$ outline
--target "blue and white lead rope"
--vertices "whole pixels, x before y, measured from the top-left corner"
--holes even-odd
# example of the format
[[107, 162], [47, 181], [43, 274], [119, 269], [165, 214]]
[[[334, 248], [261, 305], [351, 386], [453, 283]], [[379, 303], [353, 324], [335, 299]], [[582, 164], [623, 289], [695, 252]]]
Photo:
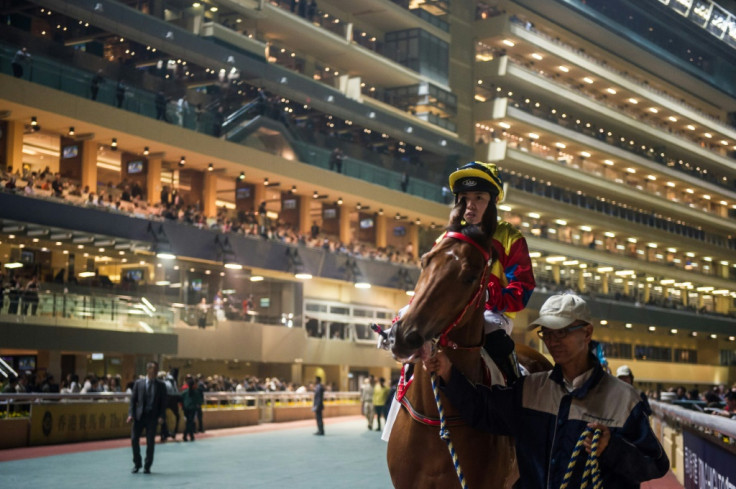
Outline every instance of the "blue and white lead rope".
[[467, 489], [467, 484], [454, 447], [450, 437], [450, 432], [446, 425], [446, 421], [442, 404], [440, 399], [437, 381], [434, 371], [431, 376], [432, 387], [440, 418], [440, 438], [446, 442], [462, 489]]
[[573, 450], [570, 461], [566, 470], [560, 489], [566, 489], [570, 481], [574, 469], [580, 454], [584, 448], [584, 441], [589, 435], [593, 434], [591, 448], [591, 452], [586, 461], [581, 481], [580, 489], [585, 489], [590, 482], [592, 489], [602, 489], [602, 483], [598, 458], [598, 452], [599, 440], [602, 433], [600, 429], [594, 430], [591, 428], [586, 428], [580, 436]]

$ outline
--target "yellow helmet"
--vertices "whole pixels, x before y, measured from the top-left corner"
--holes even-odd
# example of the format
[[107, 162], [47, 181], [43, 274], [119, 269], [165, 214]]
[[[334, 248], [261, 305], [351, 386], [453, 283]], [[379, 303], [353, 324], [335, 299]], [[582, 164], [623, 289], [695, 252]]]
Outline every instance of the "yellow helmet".
[[503, 184], [498, 174], [498, 170], [495, 164], [477, 161], [473, 161], [459, 168], [449, 176], [449, 184], [450, 188], [455, 195], [464, 191], [487, 191], [493, 196], [498, 196], [498, 201], [502, 201], [504, 196], [503, 188]]

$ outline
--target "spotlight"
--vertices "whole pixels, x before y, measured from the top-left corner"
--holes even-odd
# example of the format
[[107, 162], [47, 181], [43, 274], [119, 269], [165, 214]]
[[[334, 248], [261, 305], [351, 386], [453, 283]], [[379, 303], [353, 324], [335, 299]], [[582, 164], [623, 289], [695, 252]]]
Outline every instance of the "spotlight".
[[415, 225], [421, 225], [421, 221], [418, 217], [415, 221]]
[[297, 190], [297, 188], [294, 184], [291, 189], [291, 193], [294, 194], [296, 194]]
[[149, 154], [149, 147], [147, 146], [145, 146], [143, 151], [143, 155], [148, 156]]
[[266, 176], [266, 178], [264, 178], [264, 186], [269, 186], [269, 180]]
[[379, 216], [383, 216], [384, 211], [383, 210], [382, 208], [379, 208], [378, 214]]
[[359, 210], [361, 210], [362, 206], [360, 202], [359, 201], [356, 205], [356, 209]]
[[343, 200], [340, 196], [339, 198], [338, 196], [337, 205], [341, 205], [343, 204]]
[[182, 156], [178, 164], [180, 166], [178, 167], [182, 167], [185, 166], [186, 162], [185, 156]]
[[75, 134], [75, 130], [74, 126], [70, 126], [68, 133], [69, 136], [74, 136]]
[[244, 171], [241, 171], [239, 176], [236, 178], [240, 181], [243, 181], [245, 179], [245, 175]]
[[208, 172], [212, 172], [214, 169], [213, 164], [211, 163], [209, 163], [208, 168]]
[[316, 199], [320, 196], [319, 195], [318, 191], [315, 190], [313, 194], [313, 198]]
[[31, 125], [32, 127], [36, 127], [38, 125], [37, 121], [37, 117], [36, 116], [32, 116], [31, 119]]
[[117, 138], [112, 138], [112, 140], [111, 147], [113, 151], [116, 151], [118, 146], [117, 142]]

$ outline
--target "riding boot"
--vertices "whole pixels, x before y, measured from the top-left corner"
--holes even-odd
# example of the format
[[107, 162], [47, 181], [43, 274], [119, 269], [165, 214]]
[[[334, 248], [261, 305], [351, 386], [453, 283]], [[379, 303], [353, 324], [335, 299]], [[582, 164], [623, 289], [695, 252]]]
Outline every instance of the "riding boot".
[[514, 350], [515, 346], [513, 341], [504, 330], [496, 330], [486, 335], [485, 339], [484, 348], [501, 372], [505, 378], [507, 385], [511, 385], [521, 376], [516, 355]]

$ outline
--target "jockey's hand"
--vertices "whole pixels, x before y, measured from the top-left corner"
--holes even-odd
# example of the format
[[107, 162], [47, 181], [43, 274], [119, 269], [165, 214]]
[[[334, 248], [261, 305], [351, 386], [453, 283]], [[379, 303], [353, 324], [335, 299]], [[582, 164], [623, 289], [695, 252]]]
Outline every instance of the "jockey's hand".
[[[606, 448], [608, 444], [611, 437], [611, 433], [608, 427], [602, 424], [593, 422], [588, 424], [587, 426], [595, 431], [596, 430], [601, 429], [601, 435], [598, 442], [598, 449], [597, 454], [599, 458]], [[586, 452], [590, 454], [592, 449], [592, 445], [593, 435], [589, 434], [583, 442]]]
[[431, 358], [424, 361], [423, 369], [438, 374], [446, 382], [450, 380], [452, 363], [444, 352], [440, 350]]

